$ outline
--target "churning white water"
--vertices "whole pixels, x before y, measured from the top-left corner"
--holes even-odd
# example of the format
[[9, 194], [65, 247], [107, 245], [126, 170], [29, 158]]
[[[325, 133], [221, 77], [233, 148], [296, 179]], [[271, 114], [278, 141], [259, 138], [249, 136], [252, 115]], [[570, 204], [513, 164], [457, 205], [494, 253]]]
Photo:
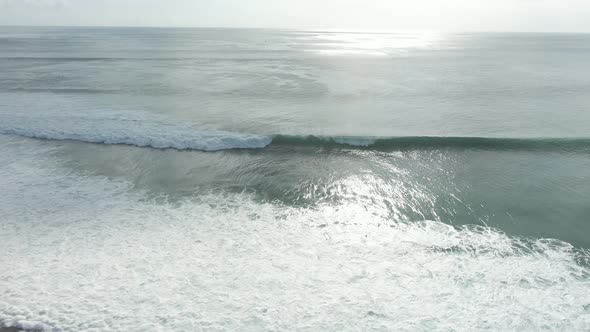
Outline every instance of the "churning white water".
[[0, 247], [0, 324], [52, 331], [80, 331], [311, 330], [406, 330], [443, 331], [456, 330], [581, 331], [590, 329], [590, 275], [582, 253], [557, 240], [524, 240], [484, 227], [455, 228], [439, 222], [394, 222], [375, 215], [358, 205], [321, 205], [317, 207], [298, 208], [257, 202], [245, 194], [206, 194], [178, 203], [151, 200], [127, 183], [67, 170], [53, 154], [54, 144], [0, 135]]

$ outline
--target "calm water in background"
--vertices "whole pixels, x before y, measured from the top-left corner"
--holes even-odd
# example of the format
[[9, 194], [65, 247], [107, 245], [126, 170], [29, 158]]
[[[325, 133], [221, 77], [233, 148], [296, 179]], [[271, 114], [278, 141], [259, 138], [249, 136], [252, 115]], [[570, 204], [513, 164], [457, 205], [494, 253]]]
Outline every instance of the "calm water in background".
[[590, 233], [590, 34], [489, 34], [371, 33], [218, 29], [75, 28], [4, 28], [0, 28], [0, 241], [5, 252], [0, 263], [11, 268], [0, 271], [0, 324], [68, 331], [115, 329], [230, 330], [590, 330], [590, 273], [587, 268]]

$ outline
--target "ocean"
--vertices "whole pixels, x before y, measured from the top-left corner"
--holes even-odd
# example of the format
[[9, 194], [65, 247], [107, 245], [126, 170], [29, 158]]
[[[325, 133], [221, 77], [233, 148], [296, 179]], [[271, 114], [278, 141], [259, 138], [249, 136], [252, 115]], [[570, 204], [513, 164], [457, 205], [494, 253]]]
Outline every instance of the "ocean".
[[590, 34], [378, 32], [236, 29], [0, 27], [0, 326], [49, 331], [590, 331]]

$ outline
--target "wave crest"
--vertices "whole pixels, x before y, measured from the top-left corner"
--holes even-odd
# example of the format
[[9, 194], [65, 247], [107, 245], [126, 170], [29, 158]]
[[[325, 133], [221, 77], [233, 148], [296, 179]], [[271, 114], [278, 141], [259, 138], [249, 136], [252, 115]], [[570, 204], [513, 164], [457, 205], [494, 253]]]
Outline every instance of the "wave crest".
[[23, 114], [1, 113], [0, 118], [0, 134], [22, 136], [39, 139], [62, 140], [71, 140], [91, 143], [112, 144], [122, 144], [163, 149], [214, 151], [229, 149], [258, 149], [270, 146], [304, 146], [334, 148], [342, 147], [377, 150], [461, 149], [548, 151], [590, 151], [590, 138], [508, 138], [453, 136], [406, 136], [394, 137], [360, 136], [276, 135], [261, 135], [231, 132], [197, 126], [175, 123], [158, 118], [154, 115], [144, 116], [140, 113], [101, 113], [100, 116], [62, 113], [58, 114]]
[[462, 149], [510, 150], [577, 150], [590, 148], [590, 138], [507, 138], [485, 137], [451, 136], [411, 136], [389, 137], [378, 137], [366, 136], [362, 137], [346, 136], [301, 136], [275, 135], [271, 144], [279, 145], [334, 146], [340, 146], [344, 145], [361, 148], [368, 148], [376, 150], [424, 149], [439, 149], [443, 148]]
[[188, 125], [183, 125], [148, 119], [132, 118], [118, 114], [109, 116], [93, 117], [74, 115], [31, 116], [10, 114], [3, 114], [0, 123], [0, 134], [15, 135], [40, 139], [63, 140], [71, 140], [91, 143], [114, 144], [122, 144], [163, 149], [170, 148], [182, 150], [189, 149], [207, 151], [214, 151], [226, 149], [262, 148], [270, 144], [272, 139], [270, 136], [236, 133], [196, 127]]

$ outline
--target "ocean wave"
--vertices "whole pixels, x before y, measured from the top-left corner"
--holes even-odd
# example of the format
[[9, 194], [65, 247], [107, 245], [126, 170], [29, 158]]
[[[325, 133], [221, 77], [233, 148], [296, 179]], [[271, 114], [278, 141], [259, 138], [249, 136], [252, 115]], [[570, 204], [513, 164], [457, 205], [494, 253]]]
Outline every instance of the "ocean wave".
[[590, 149], [590, 138], [515, 138], [493, 137], [443, 136], [401, 136], [397, 137], [355, 136], [289, 135], [276, 134], [261, 135], [223, 131], [196, 125], [174, 123], [155, 116], [138, 113], [108, 113], [101, 112], [100, 116], [94, 115], [67, 113], [53, 114], [28, 114], [0, 113], [0, 134], [21, 136], [39, 139], [58, 140], [68, 140], [104, 144], [121, 144], [162, 149], [214, 151], [230, 149], [260, 149], [269, 146], [303, 146], [334, 148], [352, 148], [378, 150], [461, 149], [506, 150], [578, 151]]
[[99, 116], [76, 115], [72, 114], [48, 115], [34, 115], [4, 114], [0, 115], [0, 134], [21, 136], [39, 139], [58, 140], [71, 140], [91, 143], [112, 144], [121, 144], [162, 149], [173, 148], [171, 149], [185, 150], [189, 149], [207, 151], [214, 151], [227, 149], [262, 148], [271, 143], [272, 138], [268, 136], [236, 133], [188, 125], [176, 124], [159, 119], [142, 118], [135, 115], [103, 113]]
[[107, 89], [85, 88], [63, 87], [42, 88], [34, 87], [27, 88], [20, 87], [14, 88], [9, 89], [10, 91], [23, 92], [28, 92], [53, 93], [76, 94], [106, 94], [115, 93], [119, 90], [113, 89]]
[[467, 149], [506, 150], [574, 150], [590, 148], [590, 138], [515, 138], [493, 137], [447, 136], [409, 136], [387, 137], [357, 136], [318, 136], [312, 135], [304, 136], [274, 135], [272, 145], [291, 145], [334, 146], [343, 145], [361, 148], [368, 148], [378, 150], [415, 149], [439, 149], [444, 148]]

